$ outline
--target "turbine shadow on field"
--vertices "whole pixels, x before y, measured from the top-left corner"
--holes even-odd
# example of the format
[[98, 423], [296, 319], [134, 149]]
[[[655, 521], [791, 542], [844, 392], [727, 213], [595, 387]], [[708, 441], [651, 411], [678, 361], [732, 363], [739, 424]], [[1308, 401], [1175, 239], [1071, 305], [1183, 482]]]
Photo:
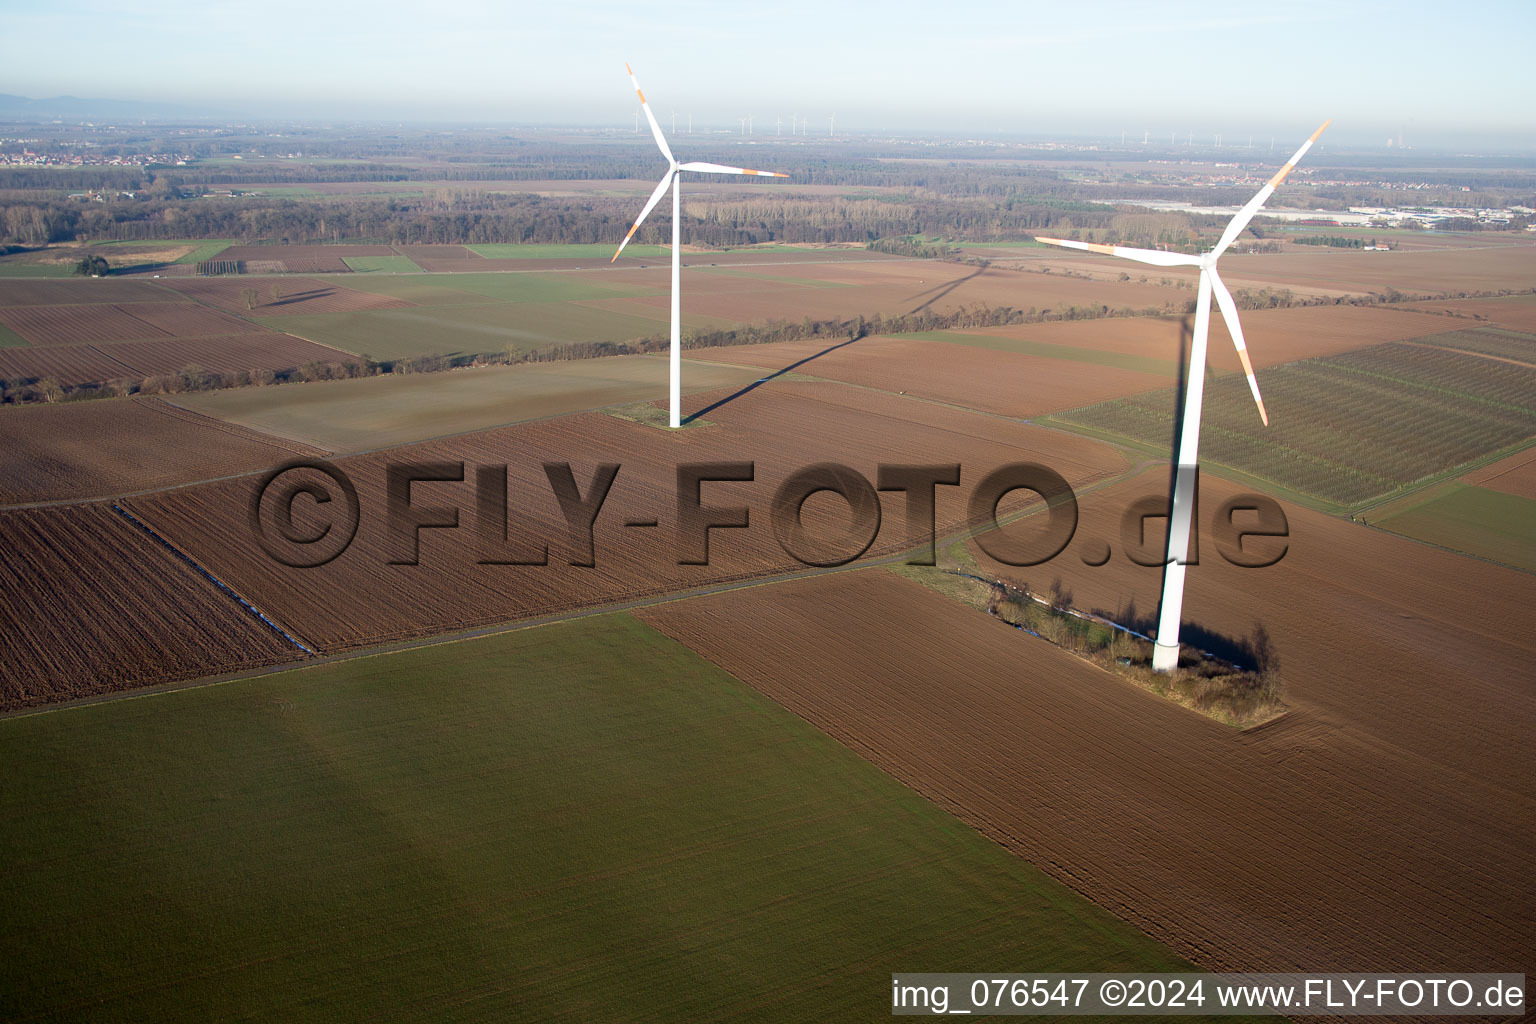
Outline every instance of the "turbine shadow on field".
[[911, 315], [921, 311], [929, 306], [934, 302], [945, 297], [957, 288], [985, 272], [988, 268], [983, 266], [966, 276], [917, 294], [913, 297], [921, 298], [924, 294], [931, 296], [910, 311], [905, 315]]
[[767, 382], [789, 373], [825, 355], [854, 343], [865, 335], [861, 335], [832, 345], [820, 351], [805, 357], [754, 381], [731, 394], [696, 412], [682, 418], [681, 422], [686, 425], [751, 392]]
[[306, 291], [289, 294], [283, 294], [279, 299], [262, 303], [263, 307], [280, 306], [312, 299], [325, 297], [335, 293], [335, 287], [323, 287]]

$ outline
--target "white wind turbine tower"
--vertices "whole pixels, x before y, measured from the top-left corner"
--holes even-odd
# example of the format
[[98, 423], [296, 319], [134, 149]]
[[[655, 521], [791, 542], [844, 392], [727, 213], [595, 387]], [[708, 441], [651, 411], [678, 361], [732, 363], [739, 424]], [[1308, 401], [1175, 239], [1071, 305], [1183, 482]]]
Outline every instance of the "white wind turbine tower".
[[673, 155], [631, 69], [625, 64], [656, 142], [670, 168], [651, 195], [610, 262], [615, 262], [640, 225], [658, 203], [668, 188], [672, 188], [672, 263], [671, 268], [669, 425], [673, 428], [681, 427], [680, 360], [680, 172], [685, 171], [770, 177], [789, 177], [782, 173], [733, 167], [704, 162], [679, 163]]
[[1268, 419], [1247, 351], [1234, 300], [1217, 272], [1217, 261], [1245, 229], [1260, 208], [1331, 122], [1325, 122], [1272, 178], [1231, 220], [1212, 251], [1196, 256], [1160, 251], [1037, 237], [1039, 242], [1114, 255], [1157, 266], [1195, 266], [1199, 268], [1197, 302], [1181, 432], [1176, 453], [1177, 465], [1168, 530], [1162, 593], [1153, 662], [1154, 671], [1168, 672], [1177, 666], [1179, 649], [1178, 638], [1190, 531], [1197, 480], [1197, 455], [1211, 304], [1213, 293], [1228, 328], [1263, 423], [1267, 426]]

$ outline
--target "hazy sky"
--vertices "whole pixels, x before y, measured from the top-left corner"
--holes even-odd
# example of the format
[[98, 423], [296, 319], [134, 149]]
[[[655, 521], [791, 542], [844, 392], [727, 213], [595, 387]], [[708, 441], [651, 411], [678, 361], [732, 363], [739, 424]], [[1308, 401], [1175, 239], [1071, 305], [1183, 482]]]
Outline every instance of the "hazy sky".
[[113, 0], [0, 0], [0, 37], [7, 41], [0, 92], [165, 101], [283, 117], [351, 116], [630, 125], [635, 104], [622, 65], [631, 62], [660, 119], [724, 126], [752, 113], [759, 132], [772, 132], [774, 117], [807, 116], [824, 133], [830, 112], [849, 130], [952, 129], [977, 132], [1188, 133], [1303, 135], [1327, 116], [1335, 118], [1335, 139], [1382, 139], [1404, 127], [1421, 140], [1460, 128], [1474, 133], [1536, 136], [1536, 79], [1528, 55], [1536, 34], [1536, 1], [1358, 3], [1309, 0], [1273, 2], [913, 2], [854, 4], [785, 0], [759, 2], [443, 2], [272, 0], [237, 5], [171, 0], [139, 5]]

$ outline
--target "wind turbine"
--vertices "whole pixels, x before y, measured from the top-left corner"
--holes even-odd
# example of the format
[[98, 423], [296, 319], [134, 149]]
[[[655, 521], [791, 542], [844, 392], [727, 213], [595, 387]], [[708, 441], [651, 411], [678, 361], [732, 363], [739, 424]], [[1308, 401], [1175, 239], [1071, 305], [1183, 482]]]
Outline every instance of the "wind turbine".
[[672, 188], [672, 263], [671, 267], [669, 424], [671, 428], [680, 428], [680, 324], [680, 172], [685, 171], [770, 177], [789, 177], [784, 173], [732, 167], [704, 162], [679, 163], [673, 155], [631, 69], [625, 64], [658, 147], [669, 164], [669, 170], [661, 180], [615, 253], [610, 263], [616, 260], [641, 224], [659, 202], [668, 188]]
[[1105, 253], [1157, 266], [1195, 266], [1200, 268], [1193, 338], [1170, 516], [1159, 619], [1153, 661], [1154, 671], [1168, 672], [1177, 666], [1179, 649], [1178, 640], [1187, 555], [1198, 468], [1197, 455], [1211, 304], [1213, 292], [1239, 357], [1262, 422], [1267, 426], [1268, 418], [1247, 351], [1234, 300], [1217, 272], [1217, 261], [1245, 229], [1260, 208], [1328, 126], [1326, 121], [1231, 221], [1212, 250], [1199, 256], [1050, 238], [1035, 238], [1040, 242], [1076, 249]]

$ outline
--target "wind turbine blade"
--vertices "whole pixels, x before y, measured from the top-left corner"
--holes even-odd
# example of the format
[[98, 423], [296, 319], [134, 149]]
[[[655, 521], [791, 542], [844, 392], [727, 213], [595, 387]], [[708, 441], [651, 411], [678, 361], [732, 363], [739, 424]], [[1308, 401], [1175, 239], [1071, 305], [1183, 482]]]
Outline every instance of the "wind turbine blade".
[[1035, 241], [1047, 244], [1117, 256], [1148, 264], [1162, 266], [1197, 266], [1201, 263], [1199, 257], [1177, 253], [1052, 238], [1042, 237], [1034, 237]]
[[1237, 238], [1256, 214], [1259, 209], [1275, 191], [1301, 158], [1329, 125], [1332, 120], [1324, 122], [1254, 197], [1237, 213], [1224, 231], [1213, 252], [1214, 256], [1219, 257]]
[[785, 173], [734, 167], [705, 162], [689, 162], [678, 165], [680, 170], [708, 173], [733, 174], [773, 177], [789, 177]]
[[615, 262], [635, 232], [646, 217], [658, 203], [664, 195], [668, 187], [672, 183], [675, 172], [669, 171], [667, 175], [663, 178], [651, 195], [640, 214], [621, 243], [610, 262]]
[[644, 113], [656, 142], [669, 163], [675, 166], [677, 163], [669, 147], [641, 89], [629, 65], [626, 62], [626, 69], [641, 103]]
[[1254, 370], [1247, 352], [1245, 340], [1238, 317], [1238, 312], [1233, 298], [1213, 266], [1208, 272], [1216, 300], [1226, 324], [1245, 373], [1249, 387], [1264, 425], [1268, 425], [1267, 413], [1256, 380]]

